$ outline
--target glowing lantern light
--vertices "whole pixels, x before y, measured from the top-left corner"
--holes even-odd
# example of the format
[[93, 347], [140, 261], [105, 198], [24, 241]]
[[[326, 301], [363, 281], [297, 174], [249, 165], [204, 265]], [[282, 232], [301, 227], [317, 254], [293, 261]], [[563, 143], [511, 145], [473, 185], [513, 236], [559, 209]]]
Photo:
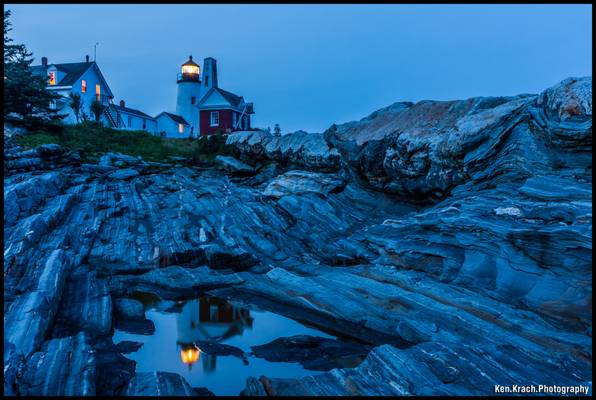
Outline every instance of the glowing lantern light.
[[192, 75], [196, 75], [198, 76], [200, 72], [200, 68], [198, 64], [197, 64], [192, 60], [192, 56], [189, 56], [189, 60], [185, 63], [182, 66], [182, 70], [180, 71], [184, 74]]
[[192, 346], [187, 348], [183, 348], [180, 353], [180, 357], [182, 362], [189, 365], [189, 367], [193, 364], [199, 360], [201, 351], [197, 346], [193, 345]]

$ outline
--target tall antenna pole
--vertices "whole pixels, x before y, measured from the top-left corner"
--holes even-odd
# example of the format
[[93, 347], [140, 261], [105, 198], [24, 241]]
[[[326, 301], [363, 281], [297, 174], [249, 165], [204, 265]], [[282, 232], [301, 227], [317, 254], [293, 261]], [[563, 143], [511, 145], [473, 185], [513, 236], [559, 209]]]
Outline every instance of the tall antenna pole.
[[99, 44], [97, 41], [94, 46], [94, 63], [96, 60], [96, 48], [98, 44], [99, 46]]

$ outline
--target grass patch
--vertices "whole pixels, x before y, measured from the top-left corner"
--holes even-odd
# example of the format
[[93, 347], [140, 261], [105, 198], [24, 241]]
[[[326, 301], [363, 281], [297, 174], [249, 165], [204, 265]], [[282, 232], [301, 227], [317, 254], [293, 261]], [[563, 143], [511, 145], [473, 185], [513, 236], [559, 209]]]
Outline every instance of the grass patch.
[[17, 143], [25, 148], [33, 148], [42, 144], [55, 143], [66, 148], [79, 151], [84, 162], [96, 162], [105, 152], [115, 152], [135, 156], [141, 156], [144, 160], [160, 162], [177, 162], [167, 158], [171, 156], [187, 158], [197, 162], [211, 161], [219, 154], [228, 154], [229, 150], [225, 144], [226, 135], [214, 135], [197, 139], [182, 139], [164, 138], [153, 135], [145, 131], [136, 131], [118, 130], [101, 126], [94, 123], [84, 123], [76, 125], [65, 125], [60, 132], [35, 131], [17, 138]]

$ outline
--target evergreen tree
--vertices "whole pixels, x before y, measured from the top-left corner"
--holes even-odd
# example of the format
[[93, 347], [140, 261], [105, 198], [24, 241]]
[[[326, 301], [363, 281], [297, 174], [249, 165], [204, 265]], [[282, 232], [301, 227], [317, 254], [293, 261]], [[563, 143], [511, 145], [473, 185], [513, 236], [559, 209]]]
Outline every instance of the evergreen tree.
[[275, 124], [273, 132], [275, 136], [280, 136], [281, 134], [281, 130], [279, 124]]
[[45, 114], [51, 120], [59, 120], [67, 116], [58, 114], [56, 110], [51, 108], [51, 104], [61, 97], [57, 94], [46, 90], [47, 82], [47, 77], [33, 75], [30, 65], [34, 61], [24, 44], [14, 44], [8, 33], [12, 30], [9, 18], [11, 14], [10, 10], [4, 10], [4, 117], [11, 113], [15, 113], [26, 119], [43, 119], [38, 116]]

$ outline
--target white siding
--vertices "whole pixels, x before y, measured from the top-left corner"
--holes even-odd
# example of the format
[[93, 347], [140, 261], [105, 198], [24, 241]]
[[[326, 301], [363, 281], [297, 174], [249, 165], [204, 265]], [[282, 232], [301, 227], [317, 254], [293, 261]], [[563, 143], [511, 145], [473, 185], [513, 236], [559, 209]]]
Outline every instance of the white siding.
[[[69, 94], [71, 92], [81, 95], [82, 104], [81, 113], [84, 111], [88, 116], [90, 120], [94, 120], [94, 116], [90, 109], [90, 105], [95, 99], [96, 84], [100, 84], [100, 95], [107, 95], [108, 91], [106, 86], [102, 84], [95, 68], [90, 68], [73, 84], [71, 90], [60, 90], [57, 92], [63, 96], [63, 98], [60, 102], [64, 104], [63, 113], [68, 113], [68, 115], [63, 121], [64, 123], [71, 124], [76, 123], [76, 118], [73, 112], [68, 105], [70, 101]], [[86, 93], [82, 93], [82, 81], [86, 79], [87, 85], [87, 89]], [[103, 124], [107, 124], [106, 120], [102, 117]], [[107, 103], [107, 96], [102, 99]]]
[[[184, 81], [178, 83], [177, 93], [176, 114], [182, 116], [190, 125], [196, 127], [193, 129], [197, 130], [199, 126], [199, 114], [198, 103], [201, 97], [201, 84], [197, 82], [192, 82]], [[195, 99], [195, 104], [193, 105], [191, 100], [193, 96]]]
[[[125, 125], [119, 129], [132, 130], [145, 130], [151, 133], [157, 133], [157, 120], [142, 117], [136, 114], [132, 114], [121, 111], [119, 111], [121, 117], [124, 124]], [[145, 120], [145, 128], [143, 128], [143, 120]]]
[[[187, 125], [183, 125], [183, 133], [179, 133], [179, 124], [173, 120], [165, 114], [163, 114], [156, 117], [157, 123], [157, 132], [158, 136], [161, 132], [165, 132], [165, 137], [172, 138], [188, 138], [190, 135], [190, 127]], [[196, 131], [194, 133], [196, 136]]]

